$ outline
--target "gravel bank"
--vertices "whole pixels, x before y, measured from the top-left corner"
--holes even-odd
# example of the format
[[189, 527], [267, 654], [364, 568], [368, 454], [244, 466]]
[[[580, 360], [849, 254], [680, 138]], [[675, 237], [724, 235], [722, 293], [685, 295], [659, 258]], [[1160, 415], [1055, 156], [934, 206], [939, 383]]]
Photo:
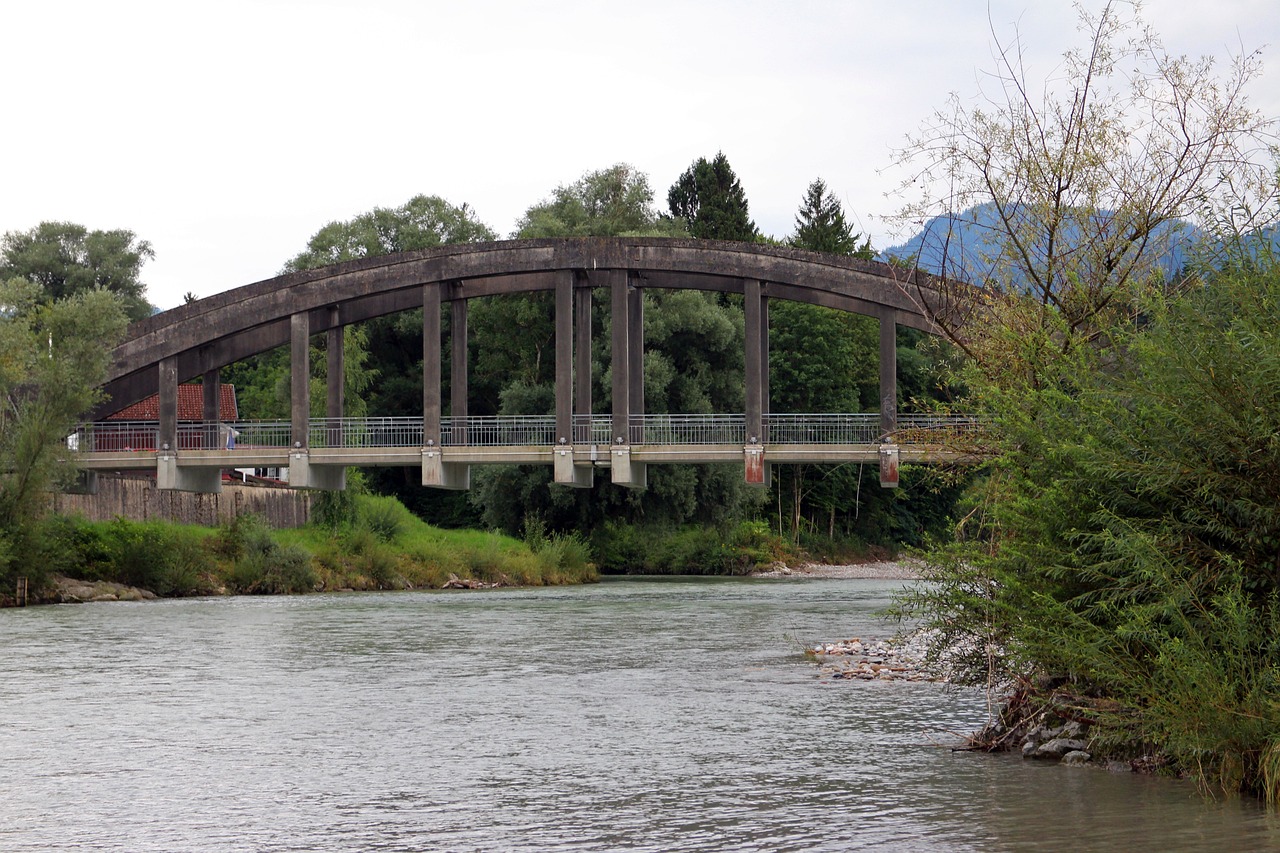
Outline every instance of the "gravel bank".
[[919, 565], [916, 561], [900, 560], [896, 561], [878, 561], [848, 565], [804, 564], [798, 567], [777, 566], [767, 571], [754, 573], [756, 577], [777, 578], [870, 579], [891, 579], [914, 580], [920, 578]]

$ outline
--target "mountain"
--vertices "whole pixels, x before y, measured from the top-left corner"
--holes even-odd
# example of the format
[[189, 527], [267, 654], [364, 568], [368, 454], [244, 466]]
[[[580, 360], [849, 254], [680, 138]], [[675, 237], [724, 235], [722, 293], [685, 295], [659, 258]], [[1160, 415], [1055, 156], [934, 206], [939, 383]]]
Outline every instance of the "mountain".
[[[882, 251], [877, 259], [917, 260], [920, 268], [933, 273], [941, 273], [945, 261], [947, 274], [978, 282], [985, 278], [984, 250], [993, 235], [999, 232], [999, 219], [994, 205], [989, 203], [954, 214], [934, 217], [914, 236], [906, 242]], [[1172, 277], [1186, 264], [1191, 247], [1203, 244], [1206, 234], [1194, 224], [1179, 220], [1159, 226], [1153, 235], [1158, 244], [1165, 247], [1158, 264], [1166, 276]], [[1061, 237], [1069, 246], [1080, 241], [1083, 230], [1080, 223], [1066, 227]], [[1265, 242], [1276, 247], [1280, 256], [1280, 229], [1273, 228], [1263, 236]], [[1104, 224], [1108, 212], [1098, 214], [1101, 219], [1083, 223], [1093, 230]]]

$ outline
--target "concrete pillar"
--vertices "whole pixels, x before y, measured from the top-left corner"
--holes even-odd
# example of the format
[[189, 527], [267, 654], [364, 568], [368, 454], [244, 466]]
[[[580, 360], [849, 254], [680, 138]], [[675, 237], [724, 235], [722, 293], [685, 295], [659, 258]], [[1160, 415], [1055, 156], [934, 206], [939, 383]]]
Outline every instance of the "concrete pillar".
[[162, 452], [175, 452], [178, 447], [178, 432], [177, 428], [178, 404], [177, 362], [175, 358], [161, 359], [159, 366], [158, 411], [158, 431], [155, 450]]
[[896, 310], [887, 307], [880, 314], [880, 372], [880, 422], [882, 435], [887, 436], [896, 430], [897, 418], [897, 361], [896, 338]]
[[767, 418], [771, 411], [770, 398], [770, 357], [769, 334], [769, 300], [767, 296], [762, 296], [760, 304], [761, 314], [760, 334], [761, 342], [761, 365], [760, 370], [762, 394], [762, 415], [765, 421], [764, 434], [761, 438], [763, 443], [767, 441]]
[[612, 445], [629, 445], [630, 397], [629, 309], [630, 303], [627, 288], [627, 274], [625, 270], [611, 270], [608, 274], [611, 296], [611, 328], [612, 422], [610, 441]]
[[747, 279], [743, 281], [745, 325], [744, 347], [745, 417], [744, 479], [748, 485], [767, 487], [770, 483], [770, 469], [765, 459], [764, 445], [766, 441], [765, 415], [768, 411], [768, 333], [767, 302], [763, 295], [764, 283], [755, 279]]
[[[442, 284], [428, 284], [423, 286], [423, 416], [422, 485], [437, 488], [460, 490], [468, 489], [470, 484], [469, 465], [446, 462], [442, 439], [441, 362], [441, 328]], [[456, 337], [465, 349], [465, 333]], [[465, 396], [465, 376], [461, 393]]]
[[747, 444], [762, 444], [764, 440], [763, 425], [763, 391], [762, 368], [765, 363], [763, 334], [761, 281], [746, 278], [743, 283], [744, 287], [745, 334], [744, 348], [745, 358], [745, 410], [746, 434], [745, 439]]
[[608, 272], [611, 294], [612, 370], [612, 423], [610, 456], [611, 480], [614, 484], [632, 488], [644, 488], [647, 484], [646, 464], [631, 462], [631, 432], [630, 428], [632, 363], [630, 310], [632, 301], [628, 291], [628, 275], [626, 270], [612, 270]]
[[468, 431], [467, 427], [469, 387], [468, 362], [468, 302], [461, 294], [462, 283], [453, 284], [452, 290], [450, 339], [451, 347], [451, 404], [450, 411], [452, 428], [451, 443], [461, 445], [468, 444]]
[[440, 284], [425, 284], [423, 288], [423, 430], [424, 445], [438, 447], [441, 443], [441, 364], [441, 303]]
[[215, 449], [219, 447], [219, 430], [218, 423], [221, 419], [221, 402], [220, 369], [205, 370], [202, 376], [202, 420], [204, 424], [202, 431], [201, 447], [208, 449]]
[[644, 389], [644, 307], [643, 292], [639, 287], [628, 286], [628, 367], [629, 413], [635, 424], [628, 432], [627, 444], [644, 443], [639, 420], [645, 414]]
[[327, 384], [326, 407], [326, 417], [332, 419], [342, 419], [345, 413], [345, 358], [344, 329], [339, 323], [338, 308], [330, 308], [330, 326], [326, 334], [326, 374]]
[[338, 423], [345, 415], [345, 360], [344, 329], [340, 324], [339, 309], [335, 306], [330, 308], [329, 327], [326, 334], [326, 378], [327, 382], [326, 405], [326, 417], [329, 421], [326, 437], [327, 447], [343, 447], [342, 426]]
[[573, 411], [575, 419], [574, 443], [590, 443], [589, 421], [592, 413], [592, 369], [593, 299], [591, 281], [584, 275], [580, 280], [575, 274], [574, 331], [574, 382]]
[[573, 442], [572, 420], [573, 408], [573, 330], [574, 274], [571, 270], [560, 274], [555, 287], [555, 400], [556, 423], [555, 440], [557, 446], [571, 446]]
[[307, 449], [310, 412], [310, 397], [309, 342], [310, 336], [309, 315], [305, 312], [292, 314], [290, 323], [291, 341], [291, 445], [296, 449]]

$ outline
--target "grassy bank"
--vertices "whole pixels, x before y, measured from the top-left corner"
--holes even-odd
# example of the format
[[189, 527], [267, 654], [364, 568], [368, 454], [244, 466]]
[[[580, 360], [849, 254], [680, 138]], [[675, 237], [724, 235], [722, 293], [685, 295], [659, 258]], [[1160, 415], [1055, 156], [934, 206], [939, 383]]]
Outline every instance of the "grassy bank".
[[598, 579], [586, 544], [574, 537], [542, 536], [525, 542], [495, 533], [440, 530], [414, 517], [396, 499], [362, 495], [348, 497], [310, 526], [294, 530], [273, 530], [251, 515], [223, 527], [210, 528], [161, 522], [90, 522], [75, 517], [49, 516], [29, 531], [4, 570], [4, 603], [10, 603], [17, 576], [28, 577], [31, 601], [51, 600], [56, 575], [91, 581], [108, 581], [146, 589], [165, 597], [220, 594], [287, 594], [319, 591], [441, 588], [447, 585], [547, 585], [588, 582]]

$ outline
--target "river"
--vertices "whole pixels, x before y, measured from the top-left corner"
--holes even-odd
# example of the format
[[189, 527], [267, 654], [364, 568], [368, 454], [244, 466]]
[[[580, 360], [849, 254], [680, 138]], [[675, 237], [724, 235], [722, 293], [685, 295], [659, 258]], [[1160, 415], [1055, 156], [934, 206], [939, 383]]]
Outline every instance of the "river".
[[0, 611], [0, 850], [189, 851], [800, 851], [1262, 850], [1280, 846], [1280, 823], [1250, 801], [1203, 802], [1188, 783], [951, 751], [952, 734], [980, 727], [987, 710], [982, 694], [924, 683], [823, 681], [800, 654], [800, 642], [893, 633], [874, 616], [901, 582], [864, 580], [618, 579], [583, 587], [475, 592], [411, 592], [70, 605]]

